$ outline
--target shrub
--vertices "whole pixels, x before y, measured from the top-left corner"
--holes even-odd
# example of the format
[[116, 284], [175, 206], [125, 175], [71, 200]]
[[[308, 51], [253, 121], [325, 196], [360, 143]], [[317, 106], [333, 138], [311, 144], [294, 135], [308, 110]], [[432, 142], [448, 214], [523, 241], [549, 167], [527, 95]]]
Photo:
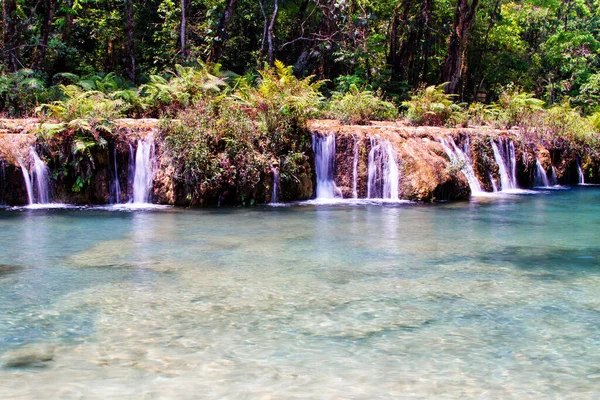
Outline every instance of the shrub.
[[266, 111], [240, 103], [239, 99], [231, 97], [218, 99], [205, 99], [193, 107], [179, 113], [176, 120], [169, 120], [163, 124], [162, 135], [165, 151], [175, 169], [174, 179], [184, 187], [190, 198], [192, 204], [197, 204], [201, 199], [213, 204], [219, 201], [248, 204], [264, 200], [266, 176], [271, 174], [270, 165], [278, 165], [282, 182], [297, 180], [298, 167], [307, 161], [305, 154], [310, 147], [310, 140], [293, 118], [285, 117], [277, 120], [276, 116], [269, 116], [274, 121], [279, 121], [268, 130], [261, 116]]
[[544, 108], [544, 101], [535, 98], [534, 93], [522, 92], [517, 88], [510, 88], [501, 93], [497, 106], [500, 111], [498, 117], [498, 121], [503, 127], [508, 128], [515, 126], [526, 127], [532, 120], [534, 114]]
[[198, 67], [186, 67], [176, 64], [174, 72], [168, 72], [165, 76], [155, 75], [150, 76], [150, 82], [141, 86], [138, 94], [142, 98], [145, 110], [151, 114], [156, 115], [165, 112], [172, 114], [180, 110], [194, 105], [206, 97], [213, 97], [220, 94], [221, 90], [227, 86], [226, 77], [221, 73], [219, 64], [213, 67], [200, 62]]
[[337, 93], [332, 97], [329, 107], [331, 116], [338, 119], [343, 123], [360, 124], [360, 125], [367, 124], [372, 120], [395, 120], [398, 116], [398, 111], [395, 105], [382, 99], [381, 96], [370, 91], [364, 90], [359, 90], [356, 85], [351, 84], [347, 93]]
[[500, 112], [500, 110], [496, 104], [487, 104], [476, 102], [469, 105], [467, 112], [469, 123], [473, 125], [481, 126], [485, 125], [496, 126], [498, 125], [498, 119]]
[[414, 91], [410, 100], [402, 103], [407, 107], [406, 116], [409, 122], [415, 125], [425, 125], [442, 126], [452, 121], [453, 116], [461, 108], [453, 103], [452, 99], [455, 95], [447, 94], [444, 89], [446, 84], [435, 86], [430, 86]]
[[600, 144], [597, 132], [594, 130], [593, 119], [587, 119], [582, 117], [577, 109], [572, 108], [567, 100], [562, 103], [548, 109], [544, 116], [543, 125], [546, 141], [550, 141], [556, 147], [560, 147], [561, 141], [566, 141], [570, 142], [569, 147], [577, 149], [580, 153], [597, 154], [600, 152]]
[[276, 60], [273, 68], [266, 68], [259, 72], [260, 76], [255, 87], [251, 85], [251, 77], [247, 76], [237, 81], [236, 90], [232, 96], [242, 104], [254, 108], [260, 121], [264, 124], [267, 131], [272, 131], [279, 123], [280, 119], [290, 119], [294, 124], [301, 125], [308, 119], [317, 116], [321, 106], [323, 98], [319, 90], [324, 81], [314, 81], [314, 75], [300, 80], [294, 76], [292, 66], [286, 66], [281, 62]]
[[43, 77], [39, 74], [30, 69], [22, 69], [16, 72], [0, 75], [0, 111], [11, 117], [17, 117], [26, 115], [30, 112], [41, 102], [49, 101], [55, 91], [47, 90]]
[[78, 86], [74, 85], [60, 85], [62, 95], [62, 99], [49, 103], [43, 104], [36, 108], [36, 112], [45, 117], [49, 117], [68, 124], [79, 123], [83, 123], [99, 125], [111, 123], [113, 120], [124, 116], [128, 106], [123, 100], [110, 98], [101, 91], [91, 90], [85, 90]]

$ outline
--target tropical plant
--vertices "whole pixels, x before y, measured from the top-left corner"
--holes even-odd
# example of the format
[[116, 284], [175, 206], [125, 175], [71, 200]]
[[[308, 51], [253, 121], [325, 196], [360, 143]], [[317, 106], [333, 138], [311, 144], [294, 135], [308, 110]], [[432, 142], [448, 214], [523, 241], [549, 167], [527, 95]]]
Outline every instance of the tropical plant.
[[247, 79], [238, 81], [237, 90], [233, 96], [243, 104], [255, 107], [263, 117], [263, 121], [269, 129], [277, 125], [277, 119], [282, 117], [291, 118], [298, 123], [318, 114], [323, 98], [319, 90], [324, 81], [314, 81], [314, 76], [309, 76], [303, 79], [299, 79], [293, 75], [293, 66], [286, 66], [280, 61], [276, 60], [273, 67], [267, 67], [259, 72], [260, 76], [257, 86], [251, 86]]
[[398, 111], [395, 105], [382, 99], [380, 94], [365, 90], [360, 91], [356, 85], [351, 84], [347, 93], [335, 93], [330, 102], [329, 108], [331, 115], [344, 123], [358, 124], [362, 125], [367, 124], [372, 120], [395, 120], [398, 116]]
[[40, 74], [30, 69], [22, 69], [18, 71], [10, 74], [4, 74], [0, 75], [0, 110], [4, 110], [7, 115], [12, 117], [25, 115], [33, 110], [39, 103], [47, 100], [49, 93], [46, 89], [45, 82]]
[[60, 87], [63, 99], [49, 103], [43, 104], [36, 108], [36, 112], [42, 116], [51, 118], [68, 124], [94, 125], [97, 127], [103, 128], [113, 123], [115, 119], [123, 116], [128, 106], [125, 102], [119, 99], [112, 99], [106, 96], [103, 92], [94, 90], [85, 90], [78, 86], [74, 85], [60, 85]]
[[407, 107], [406, 116], [409, 122], [415, 125], [425, 125], [440, 126], [444, 125], [450, 121], [454, 113], [460, 110], [460, 107], [454, 104], [452, 100], [455, 96], [451, 94], [447, 94], [445, 91], [446, 84], [434, 85], [422, 88], [414, 91], [409, 101], [403, 102], [403, 106]]
[[212, 67], [199, 61], [198, 67], [187, 67], [179, 65], [175, 65], [175, 71], [169, 72], [164, 76], [156, 75], [150, 75], [150, 82], [141, 86], [139, 93], [147, 109], [153, 110], [155, 114], [170, 108], [177, 110], [192, 106], [205, 97], [212, 97], [218, 95], [227, 85], [226, 80], [228, 77], [221, 72], [219, 64]]
[[532, 116], [538, 111], [542, 110], [545, 102], [539, 99], [532, 93], [522, 91], [520, 88], [510, 87], [507, 90], [503, 91], [497, 103], [498, 108], [500, 109], [499, 118], [500, 123], [506, 128], [517, 126], [525, 126], [530, 124]]

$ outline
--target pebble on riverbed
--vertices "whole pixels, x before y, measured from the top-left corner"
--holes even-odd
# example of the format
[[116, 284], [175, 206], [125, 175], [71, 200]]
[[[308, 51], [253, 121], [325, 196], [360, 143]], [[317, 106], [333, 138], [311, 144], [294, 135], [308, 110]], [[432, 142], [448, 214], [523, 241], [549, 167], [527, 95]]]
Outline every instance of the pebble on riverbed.
[[34, 347], [28, 347], [10, 351], [4, 354], [1, 359], [1, 365], [8, 368], [35, 367], [43, 366], [43, 363], [48, 362], [53, 360], [55, 351], [54, 347], [48, 346], [36, 346]]

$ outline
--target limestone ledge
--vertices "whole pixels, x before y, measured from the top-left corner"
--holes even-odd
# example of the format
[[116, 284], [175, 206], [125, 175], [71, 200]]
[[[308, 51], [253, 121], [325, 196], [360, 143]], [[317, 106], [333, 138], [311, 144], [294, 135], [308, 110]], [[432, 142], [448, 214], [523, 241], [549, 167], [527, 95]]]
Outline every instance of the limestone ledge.
[[[393, 145], [398, 163], [400, 198], [425, 202], [467, 199], [470, 195], [469, 185], [460, 165], [451, 162], [439, 140], [450, 137], [460, 146], [467, 146], [475, 173], [483, 189], [492, 192], [492, 180], [499, 182], [499, 171], [492, 152], [490, 141], [505, 138], [514, 141], [517, 166], [517, 178], [522, 187], [532, 186], [537, 159], [547, 172], [554, 168], [559, 184], [572, 184], [578, 181], [577, 162], [581, 163], [590, 184], [599, 181], [598, 160], [563, 147], [559, 149], [525, 139], [519, 130], [498, 130], [485, 127], [450, 128], [410, 126], [401, 122], [373, 122], [366, 126], [343, 125], [333, 120], [313, 120], [308, 123], [309, 132], [319, 135], [336, 135], [335, 180], [341, 194], [348, 198], [353, 196], [353, 166], [355, 143], [358, 147], [357, 190], [359, 198], [366, 198], [368, 181], [368, 158], [373, 139], [389, 141]], [[37, 119], [0, 119], [0, 204], [25, 204], [26, 198], [18, 159], [27, 159], [30, 147], [41, 143], [40, 135], [42, 124], [53, 122]], [[107, 150], [96, 154], [96, 169], [88, 194], [73, 193], [69, 184], [55, 184], [55, 201], [79, 203], [108, 203], [112, 165]], [[159, 128], [159, 119], [120, 119], [114, 121], [114, 145], [119, 165], [125, 165], [129, 157], [129, 144]], [[157, 170], [155, 176], [154, 201], [163, 204], [188, 205], [188, 196], [174, 180], [174, 169], [167, 159], [161, 157], [161, 143], [157, 143]], [[315, 192], [314, 166], [307, 164], [303, 166], [302, 177], [296, 188], [287, 188], [290, 200], [306, 198]], [[269, 176], [261, 186], [266, 193], [258, 194], [267, 202], [271, 196]], [[125, 171], [120, 178], [124, 193], [129, 185]]]

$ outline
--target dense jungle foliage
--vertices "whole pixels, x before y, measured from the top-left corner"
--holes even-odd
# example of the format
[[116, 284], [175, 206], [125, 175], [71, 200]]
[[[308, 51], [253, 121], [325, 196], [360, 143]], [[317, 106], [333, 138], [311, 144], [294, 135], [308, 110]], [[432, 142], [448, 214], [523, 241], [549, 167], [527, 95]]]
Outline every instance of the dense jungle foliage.
[[[412, 89], [448, 82], [447, 91], [457, 95], [454, 101], [471, 102], [477, 100], [496, 101], [509, 85], [521, 88], [549, 104], [562, 103], [565, 98], [586, 113], [594, 111], [600, 92], [599, 53], [600, 49], [600, 3], [596, 0], [316, 0], [153, 0], [3, 0], [1, 105], [3, 113], [13, 115], [31, 113], [19, 103], [37, 89], [63, 83], [65, 72], [79, 77], [102, 76], [113, 73], [125, 78], [131, 88], [153, 82], [177, 65], [196, 66], [198, 60], [222, 65], [224, 70], [244, 75], [278, 59], [293, 67], [297, 76], [313, 75], [327, 80], [326, 89], [344, 92], [353, 84], [362, 89], [379, 90], [398, 101], [407, 100]], [[44, 101], [54, 93], [42, 93], [34, 101]]]
[[538, 136], [575, 140], [595, 150], [600, 119], [598, 100], [600, 96], [600, 2], [595, 0], [394, 0], [363, 1], [359, 0], [198, 0], [166, 1], [46, 0], [4, 0], [3, 11], [0, 87], [0, 114], [9, 117], [41, 116], [51, 121], [41, 129], [48, 133], [66, 129], [91, 138], [110, 128], [111, 120], [122, 117], [162, 117], [184, 119], [187, 114], [202, 110], [219, 116], [223, 109], [232, 107], [266, 132], [281, 132], [281, 121], [287, 121], [293, 134], [306, 118], [334, 118], [346, 123], [366, 124], [371, 120], [393, 120], [402, 116], [413, 125], [488, 125], [500, 128], [522, 127]]

